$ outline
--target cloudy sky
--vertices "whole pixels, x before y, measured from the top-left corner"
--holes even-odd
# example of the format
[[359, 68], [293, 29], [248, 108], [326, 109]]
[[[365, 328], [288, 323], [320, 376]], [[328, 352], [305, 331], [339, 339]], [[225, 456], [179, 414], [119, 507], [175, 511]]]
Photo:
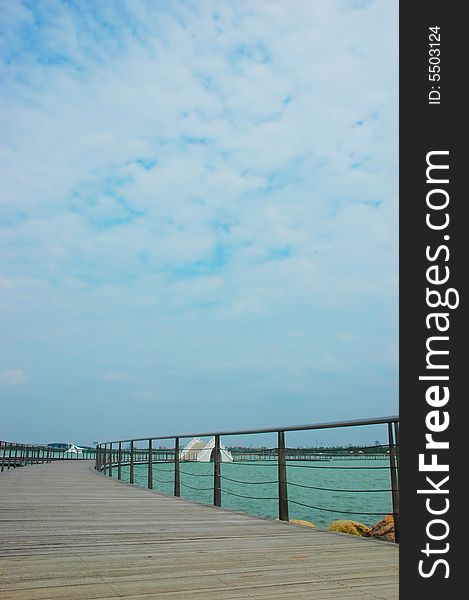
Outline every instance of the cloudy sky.
[[0, 438], [24, 441], [72, 441], [80, 443], [150, 434], [301, 423], [396, 414], [398, 401], [397, 310], [397, 3], [386, 0], [199, 0], [102, 0], [9, 0], [0, 2]]

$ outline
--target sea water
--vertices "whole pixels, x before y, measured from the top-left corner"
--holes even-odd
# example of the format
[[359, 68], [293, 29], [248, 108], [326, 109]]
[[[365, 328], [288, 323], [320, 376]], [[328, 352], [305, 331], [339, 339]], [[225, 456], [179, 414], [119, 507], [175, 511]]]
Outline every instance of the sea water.
[[[392, 512], [392, 504], [389, 460], [378, 460], [362, 459], [358, 460], [304, 461], [291, 461], [287, 466], [289, 509], [289, 518], [307, 520], [322, 528], [327, 528], [332, 521], [338, 519], [352, 519], [368, 525], [375, 523], [385, 515]], [[222, 480], [222, 507], [266, 518], [278, 519], [278, 498], [277, 465], [274, 461], [240, 462], [221, 464]], [[180, 462], [181, 497], [207, 504], [213, 504], [213, 463], [191, 462]], [[153, 490], [173, 496], [174, 484], [174, 463], [153, 464]], [[148, 466], [135, 464], [134, 469], [134, 484], [147, 488]], [[129, 466], [122, 465], [122, 480], [129, 481]], [[113, 476], [117, 477], [117, 469], [113, 468]]]

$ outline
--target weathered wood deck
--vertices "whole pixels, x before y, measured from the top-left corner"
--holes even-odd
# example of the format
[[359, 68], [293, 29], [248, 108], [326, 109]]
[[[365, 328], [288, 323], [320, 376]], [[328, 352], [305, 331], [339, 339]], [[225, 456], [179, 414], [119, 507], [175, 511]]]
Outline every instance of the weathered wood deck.
[[125, 598], [131, 600], [170, 599], [174, 600], [275, 599], [306, 599], [389, 600], [398, 598], [398, 547], [393, 544], [265, 520], [169, 497], [107, 479], [93, 471], [90, 461], [34, 465], [0, 474], [0, 595], [3, 600], [81, 600]]

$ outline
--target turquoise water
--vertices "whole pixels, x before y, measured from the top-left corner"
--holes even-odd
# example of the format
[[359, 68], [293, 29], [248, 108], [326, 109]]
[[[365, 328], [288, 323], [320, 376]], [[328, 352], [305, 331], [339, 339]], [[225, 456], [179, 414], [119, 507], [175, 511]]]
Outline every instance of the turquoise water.
[[[376, 513], [389, 514], [393, 510], [390, 490], [391, 486], [388, 460], [361, 460], [356, 461], [298, 462], [289, 463], [287, 469], [289, 508], [289, 518], [307, 520], [322, 528], [326, 528], [335, 519], [352, 519], [370, 525], [382, 519], [381, 514], [369, 515], [362, 513]], [[267, 518], [278, 519], [277, 480], [277, 463], [272, 461], [257, 461], [252, 463], [246, 462], [225, 463], [221, 464], [222, 476], [222, 507], [232, 509]], [[207, 504], [213, 504], [213, 463], [188, 462], [180, 464], [181, 478], [181, 497]], [[158, 463], [153, 465], [153, 490], [173, 495], [174, 467], [173, 463]], [[147, 465], [134, 465], [135, 485], [147, 487]], [[122, 465], [122, 480], [129, 481], [129, 466]], [[351, 490], [377, 490], [365, 493]], [[117, 477], [117, 468], [113, 469], [113, 476]], [[293, 502], [309, 505], [303, 507]], [[328, 489], [309, 489], [311, 487]]]

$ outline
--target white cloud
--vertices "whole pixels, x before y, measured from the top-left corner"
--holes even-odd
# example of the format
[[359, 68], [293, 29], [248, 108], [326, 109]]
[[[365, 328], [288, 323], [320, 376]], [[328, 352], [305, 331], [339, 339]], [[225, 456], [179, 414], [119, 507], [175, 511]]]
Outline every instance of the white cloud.
[[20, 369], [7, 369], [0, 373], [0, 385], [4, 385], [8, 386], [13, 385], [20, 385], [26, 383], [27, 377], [25, 373]]
[[[0, 155], [2, 219], [0, 223], [0, 308], [9, 351], [31, 372], [55, 373], [36, 389], [44, 397], [52, 381], [75, 381], [76, 394], [104, 384], [102, 374], [135, 372], [140, 394], [148, 394], [164, 378], [160, 394], [175, 395], [174, 385], [194, 386], [187, 378], [167, 380], [159, 371], [193, 366], [192, 372], [217, 377], [217, 364], [235, 364], [245, 374], [253, 363], [265, 374], [264, 396], [277, 392], [267, 373], [282, 372], [284, 382], [298, 379], [304, 402], [317, 381], [299, 372], [306, 363], [348, 366], [350, 378], [357, 367], [376, 375], [376, 364], [396, 381], [397, 360], [381, 362], [379, 348], [397, 345], [397, 5], [384, 0], [373, 2], [247, 2], [149, 3], [136, 1], [79, 5], [29, 4], [13, 0], [2, 4], [1, 29], [8, 34], [0, 51], [1, 87]], [[378, 395], [388, 403], [395, 401], [396, 386]], [[357, 344], [344, 344], [336, 337], [341, 330], [350, 334]], [[288, 331], [304, 331], [304, 336], [290, 337]]]
[[126, 381], [128, 379], [128, 375], [127, 373], [119, 372], [107, 372], [109, 373], [104, 373], [102, 376], [102, 380], [110, 383]]

